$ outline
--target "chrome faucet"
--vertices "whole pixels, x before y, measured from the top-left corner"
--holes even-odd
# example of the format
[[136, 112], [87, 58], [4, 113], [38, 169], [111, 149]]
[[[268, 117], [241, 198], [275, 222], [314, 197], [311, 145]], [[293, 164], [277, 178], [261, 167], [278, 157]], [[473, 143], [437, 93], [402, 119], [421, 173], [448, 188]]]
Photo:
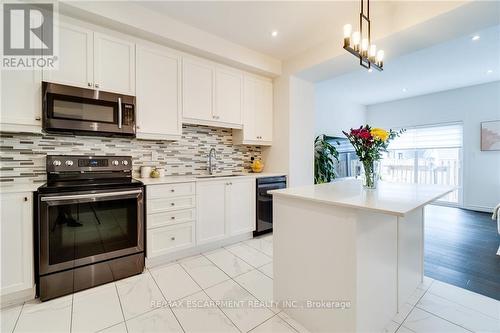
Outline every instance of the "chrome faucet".
[[211, 148], [209, 152], [208, 159], [208, 171], [210, 175], [212, 175], [215, 167], [215, 163], [213, 163], [212, 158], [215, 159], [217, 158], [216, 152], [215, 148]]

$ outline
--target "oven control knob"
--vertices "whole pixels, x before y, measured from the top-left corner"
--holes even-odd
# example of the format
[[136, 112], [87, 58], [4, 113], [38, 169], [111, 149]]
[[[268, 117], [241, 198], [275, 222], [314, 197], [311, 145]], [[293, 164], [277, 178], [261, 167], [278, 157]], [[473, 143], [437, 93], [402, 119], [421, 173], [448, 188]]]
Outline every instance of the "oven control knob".
[[67, 165], [68, 167], [73, 165], [73, 161], [69, 160], [68, 159], [65, 163], [66, 167]]
[[57, 160], [54, 160], [52, 164], [55, 166], [60, 166], [61, 165], [61, 161]]
[[123, 160], [122, 163], [123, 165], [127, 166], [129, 164], [127, 160]]
[[116, 160], [113, 160], [112, 163], [113, 166], [118, 166], [119, 164], [120, 163]]

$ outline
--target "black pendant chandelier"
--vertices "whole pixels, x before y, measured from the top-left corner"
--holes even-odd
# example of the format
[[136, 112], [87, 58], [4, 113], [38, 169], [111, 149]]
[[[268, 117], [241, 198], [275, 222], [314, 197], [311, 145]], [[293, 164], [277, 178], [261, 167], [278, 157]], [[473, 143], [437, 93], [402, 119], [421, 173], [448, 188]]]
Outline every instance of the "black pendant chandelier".
[[[370, 5], [369, 0], [361, 0], [361, 11], [359, 15], [359, 31], [352, 32], [352, 25], [347, 23], [344, 27], [344, 44], [343, 48], [355, 56], [359, 58], [360, 64], [362, 66], [370, 71], [374, 68], [382, 72], [383, 68], [384, 50], [377, 50], [376, 45], [371, 45], [371, 32], [370, 9]], [[366, 14], [364, 4], [366, 1]]]

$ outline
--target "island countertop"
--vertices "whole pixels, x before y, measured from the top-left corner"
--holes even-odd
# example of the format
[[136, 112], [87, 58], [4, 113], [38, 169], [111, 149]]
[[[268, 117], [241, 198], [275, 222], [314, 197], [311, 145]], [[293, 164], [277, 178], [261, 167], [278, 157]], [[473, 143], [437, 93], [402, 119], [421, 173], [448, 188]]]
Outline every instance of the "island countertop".
[[415, 209], [423, 206], [456, 189], [452, 186], [415, 184], [393, 183], [379, 181], [377, 189], [371, 190], [364, 190], [360, 180], [352, 179], [348, 179], [325, 184], [296, 187], [270, 191], [273, 196], [277, 197], [281, 196], [300, 199], [338, 206], [354, 208], [398, 216], [403, 216]]

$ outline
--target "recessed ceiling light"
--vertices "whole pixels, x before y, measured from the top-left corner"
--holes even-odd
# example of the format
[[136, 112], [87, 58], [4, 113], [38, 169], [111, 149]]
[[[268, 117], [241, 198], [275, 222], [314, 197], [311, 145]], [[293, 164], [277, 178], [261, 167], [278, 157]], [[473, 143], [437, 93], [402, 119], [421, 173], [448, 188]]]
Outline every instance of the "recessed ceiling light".
[[373, 70], [371, 67], [369, 70], [368, 68], [368, 73], [372, 73], [373, 71]]
[[473, 40], [471, 41], [476, 41], [480, 39], [480, 36], [478, 35], [474, 35], [471, 39]]
[[272, 37], [276, 37], [278, 35], [278, 31], [277, 30], [273, 30], [271, 33], [271, 34]]
[[489, 69], [490, 70], [487, 70], [486, 74], [490, 74], [493, 73], [493, 70]]
[[407, 92], [407, 88], [402, 88], [402, 92]]

